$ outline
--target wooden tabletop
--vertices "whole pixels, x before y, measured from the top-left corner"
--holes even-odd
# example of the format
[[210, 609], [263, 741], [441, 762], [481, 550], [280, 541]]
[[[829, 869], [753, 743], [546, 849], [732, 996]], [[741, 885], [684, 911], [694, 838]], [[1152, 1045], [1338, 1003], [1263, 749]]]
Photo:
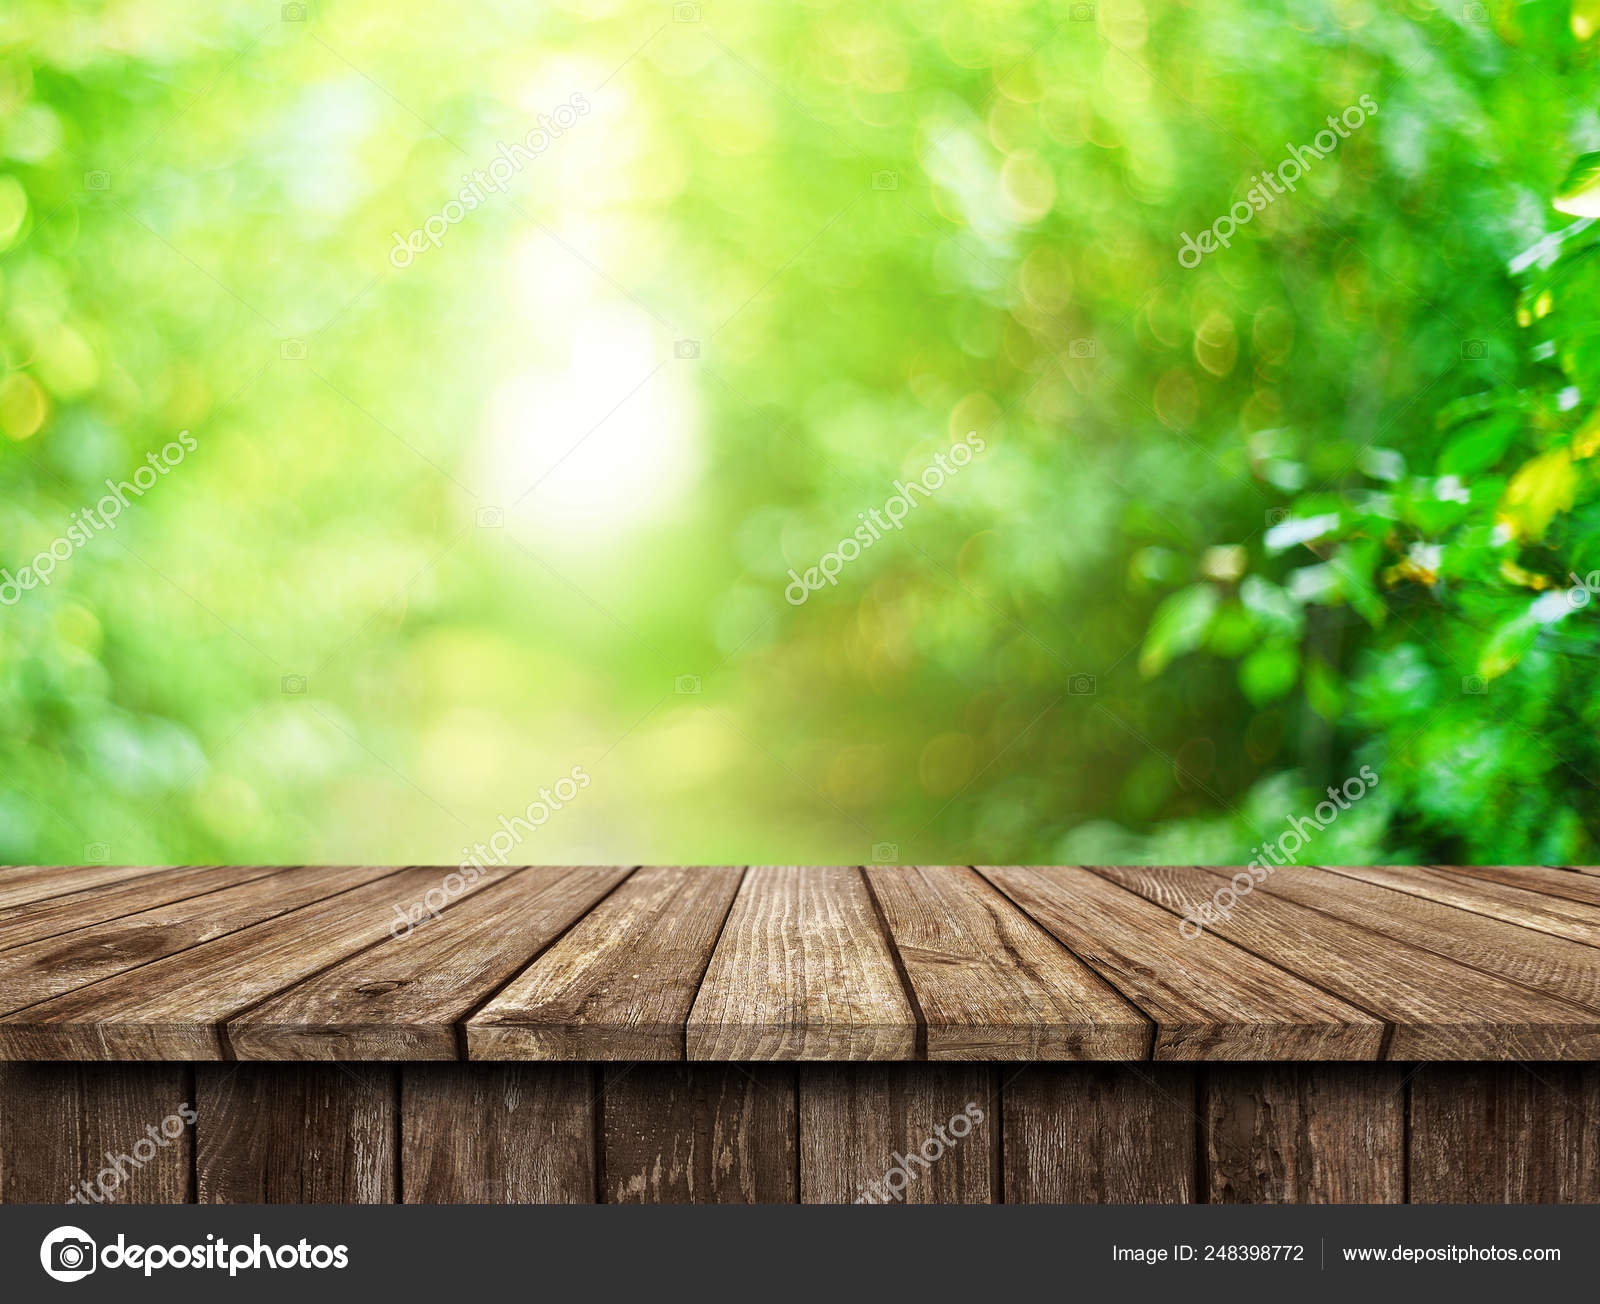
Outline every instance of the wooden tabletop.
[[1283, 868], [1270, 872], [1199, 867], [519, 867], [0, 868], [0, 1059], [57, 1060], [1600, 1060], [1600, 871], [1570, 868]]

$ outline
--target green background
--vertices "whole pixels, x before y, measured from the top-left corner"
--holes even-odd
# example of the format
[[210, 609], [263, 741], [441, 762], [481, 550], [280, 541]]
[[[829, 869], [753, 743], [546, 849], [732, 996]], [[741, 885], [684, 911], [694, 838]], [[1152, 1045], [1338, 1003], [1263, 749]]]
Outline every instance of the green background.
[[[1600, 144], [1595, 3], [872, 3], [283, 3], [21, 0], [0, 13], [0, 566], [13, 575], [181, 430], [197, 448], [0, 616], [0, 860], [454, 862], [576, 765], [592, 781], [511, 855], [530, 862], [1241, 862], [1364, 764], [1380, 781], [1300, 853], [1309, 861], [1595, 861], [1599, 608], [1566, 595], [1600, 560], [1597, 248], [1569, 169]], [[783, 589], [970, 429], [985, 450], [802, 606]], [[388, 251], [570, 95], [591, 110], [403, 269]], [[1379, 111], [1194, 270], [1177, 251], [1364, 94]]]

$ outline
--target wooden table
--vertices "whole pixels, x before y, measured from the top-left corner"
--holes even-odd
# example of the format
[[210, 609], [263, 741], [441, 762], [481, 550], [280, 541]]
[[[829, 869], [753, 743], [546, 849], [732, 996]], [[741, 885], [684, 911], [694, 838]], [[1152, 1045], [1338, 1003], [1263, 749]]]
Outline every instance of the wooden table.
[[[854, 1200], [902, 1166], [905, 1200], [1600, 1200], [1600, 872], [1573, 868], [1283, 868], [1269, 874], [1206, 868], [823, 867], [147, 868], [94, 867], [0, 869], [0, 1121], [0, 1200], [56, 1200], [183, 1104], [198, 1119], [115, 1185], [119, 1200]], [[903, 1160], [925, 1144], [938, 1161]]]

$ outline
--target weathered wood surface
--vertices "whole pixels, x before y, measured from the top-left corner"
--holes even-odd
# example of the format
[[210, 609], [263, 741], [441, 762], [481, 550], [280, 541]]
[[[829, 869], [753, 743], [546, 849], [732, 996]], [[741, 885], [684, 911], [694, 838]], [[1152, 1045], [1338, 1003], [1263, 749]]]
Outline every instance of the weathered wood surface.
[[[1592, 1059], [1600, 1055], [1600, 1026], [1596, 1012], [1532, 990], [1268, 892], [1253, 892], [1207, 926], [1209, 930], [1288, 972], [1309, 975], [1325, 990], [1381, 1017], [1393, 1032], [1383, 1057], [1406, 1059]], [[1182, 917], [1231, 882], [1223, 870], [1151, 868], [1099, 871]]]
[[1178, 916], [1099, 875], [1082, 869], [996, 869], [984, 872], [1023, 909], [1140, 1006], [1157, 1024], [1152, 1057], [1159, 1060], [1247, 1059], [1376, 1059], [1386, 1030], [1379, 1019], [1206, 930], [1191, 939], [1181, 934]]
[[1600, 1066], [1563, 1064], [1060, 1064], [956, 1064], [198, 1064], [0, 1064], [0, 1202], [57, 1204], [80, 1194], [91, 1203], [282, 1202], [1044, 1202], [1600, 1202]]
[[0, 869], [0, 1060], [171, 1060], [1053, 1061], [1595, 1060], [1600, 1050], [1600, 876], [1563, 867], [1279, 868], [1267, 874], [1197, 867], [727, 867], [632, 867], [28, 868]]
[[535, 964], [504, 988], [466, 1026], [470, 1056], [483, 1059], [684, 1059], [684, 1024], [742, 874], [736, 867], [699, 868], [651, 868], [638, 871]]
[[853, 868], [756, 867], [748, 871], [714, 952], [687, 1023], [687, 1054], [689, 1059], [894, 1059], [916, 1058], [921, 1027], [899, 972], [896, 956], [860, 872]]

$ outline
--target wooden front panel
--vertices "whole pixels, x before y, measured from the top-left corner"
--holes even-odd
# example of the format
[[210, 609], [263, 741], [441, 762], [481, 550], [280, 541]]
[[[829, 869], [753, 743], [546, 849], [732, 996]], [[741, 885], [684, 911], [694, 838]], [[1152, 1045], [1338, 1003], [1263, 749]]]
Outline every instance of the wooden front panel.
[[1600, 1065], [1297, 1065], [687, 1064], [237, 1064], [0, 1064], [0, 1202], [61, 1203], [84, 1191], [93, 1203], [582, 1202], [1363, 1202], [1600, 1203]]

